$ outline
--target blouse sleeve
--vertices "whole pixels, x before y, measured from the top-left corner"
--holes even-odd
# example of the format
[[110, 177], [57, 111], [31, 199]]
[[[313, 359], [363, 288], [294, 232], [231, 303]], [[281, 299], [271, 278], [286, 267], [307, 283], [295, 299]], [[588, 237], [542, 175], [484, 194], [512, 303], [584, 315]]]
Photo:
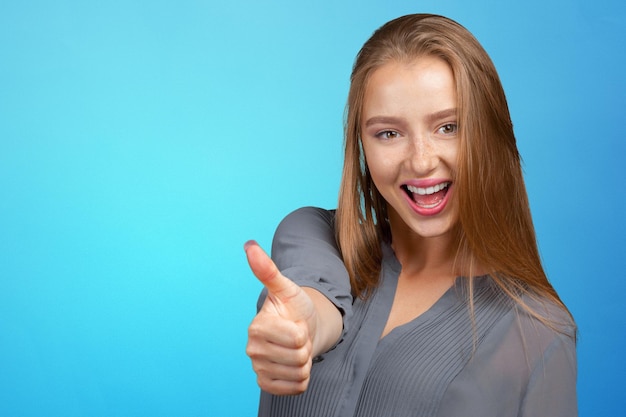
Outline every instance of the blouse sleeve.
[[543, 356], [536, 364], [530, 376], [526, 393], [522, 401], [520, 417], [534, 417], [545, 416], [547, 411], [551, 417], [574, 417], [578, 415], [577, 408], [576, 383], [577, 375], [576, 350], [574, 337], [558, 334], [550, 345], [544, 352]]
[[[272, 257], [282, 274], [301, 286], [313, 288], [325, 295], [340, 311], [343, 317], [345, 334], [347, 323], [352, 314], [352, 299], [349, 277], [336, 243], [334, 231], [335, 212], [313, 207], [305, 207], [292, 212], [279, 224], [272, 243]], [[262, 293], [259, 306], [264, 298]]]

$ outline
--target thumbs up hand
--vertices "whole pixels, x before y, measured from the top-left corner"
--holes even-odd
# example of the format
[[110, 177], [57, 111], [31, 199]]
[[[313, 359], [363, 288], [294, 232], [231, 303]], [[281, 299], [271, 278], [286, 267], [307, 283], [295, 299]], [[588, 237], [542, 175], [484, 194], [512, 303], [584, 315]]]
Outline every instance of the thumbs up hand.
[[[256, 277], [261, 281], [268, 291], [266, 300], [249, 327], [246, 353], [251, 358], [254, 371], [256, 372], [258, 385], [265, 391], [277, 395], [291, 395], [303, 393], [308, 386], [318, 324], [318, 316], [314, 301], [310, 296], [312, 289], [304, 289], [282, 275], [272, 260], [255, 242], [249, 242], [244, 246], [250, 268]], [[321, 297], [329, 303], [322, 295], [316, 292], [313, 297]]]

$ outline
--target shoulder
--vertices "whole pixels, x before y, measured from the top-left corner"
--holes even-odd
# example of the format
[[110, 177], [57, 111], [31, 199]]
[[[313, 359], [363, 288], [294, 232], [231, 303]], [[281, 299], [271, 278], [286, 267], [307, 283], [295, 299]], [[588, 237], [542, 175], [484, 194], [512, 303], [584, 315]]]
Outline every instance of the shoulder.
[[[334, 225], [334, 211], [315, 207], [303, 207], [288, 214], [280, 223], [276, 231], [272, 244], [272, 256], [277, 264], [282, 263], [285, 258], [291, 260], [286, 264], [291, 264], [293, 260], [297, 259], [298, 263], [307, 264], [323, 260], [328, 263], [330, 258], [340, 258], [335, 236]], [[340, 269], [346, 270], [342, 262]]]
[[324, 225], [322, 224], [330, 225], [334, 222], [335, 216], [335, 210], [329, 210], [317, 207], [307, 206], [295, 210], [288, 214], [280, 223], [279, 227], [297, 227], [310, 224], [317, 225]]
[[528, 329], [541, 329], [548, 334], [559, 334], [575, 342], [577, 333], [576, 325], [573, 319], [567, 310], [562, 306], [544, 296], [530, 294], [526, 294], [521, 298], [521, 302], [517, 303], [516, 308], [520, 317], [520, 324]]
[[[498, 305], [503, 308], [510, 310], [510, 315], [516, 318], [518, 326], [523, 333], [536, 332], [550, 336], [558, 333], [575, 341], [577, 332], [575, 322], [565, 307], [547, 296], [530, 292], [526, 290], [513, 289], [509, 292], [504, 290], [491, 276], [475, 277], [475, 284], [478, 290], [476, 294], [485, 294], [490, 301], [486, 301], [488, 305]], [[510, 294], [516, 291], [520, 296], [514, 298]]]
[[291, 238], [296, 237], [305, 237], [327, 241], [330, 240], [334, 241], [334, 228], [335, 210], [328, 210], [316, 207], [302, 207], [288, 214], [279, 224], [276, 231], [275, 239], [281, 239], [285, 237]]
[[483, 316], [487, 318], [493, 317], [497, 318], [490, 327], [487, 338], [491, 340], [492, 348], [498, 346], [510, 354], [516, 352], [515, 356], [522, 357], [528, 366], [535, 362], [556, 349], [567, 355], [574, 354], [576, 346], [576, 325], [565, 307], [545, 296], [528, 293], [522, 294], [517, 300], [507, 294], [488, 276], [478, 280], [474, 294], [474, 301], [476, 318], [479, 322]]
[[526, 293], [516, 300], [505, 294], [503, 290], [491, 282], [482, 294], [492, 294], [477, 303], [487, 305], [486, 310], [501, 311], [489, 329], [481, 346], [487, 352], [488, 362], [501, 363], [500, 370], [509, 369], [511, 375], [522, 376], [522, 379], [530, 380], [533, 374], [549, 368], [558, 369], [558, 373], [576, 375], [576, 325], [565, 307], [545, 296]]

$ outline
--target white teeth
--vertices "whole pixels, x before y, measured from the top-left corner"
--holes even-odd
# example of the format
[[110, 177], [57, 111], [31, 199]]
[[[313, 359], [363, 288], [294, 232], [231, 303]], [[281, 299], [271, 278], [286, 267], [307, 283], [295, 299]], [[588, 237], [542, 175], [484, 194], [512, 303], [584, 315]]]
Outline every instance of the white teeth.
[[411, 192], [420, 195], [430, 195], [440, 191], [450, 185], [450, 182], [444, 182], [430, 187], [424, 188], [420, 187], [416, 187], [409, 185], [407, 185], [407, 189]]

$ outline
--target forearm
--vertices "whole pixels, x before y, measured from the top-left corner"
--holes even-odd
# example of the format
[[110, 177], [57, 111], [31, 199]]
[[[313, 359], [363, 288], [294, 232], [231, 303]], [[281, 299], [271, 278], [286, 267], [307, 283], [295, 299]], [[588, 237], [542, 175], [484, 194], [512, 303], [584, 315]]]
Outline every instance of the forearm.
[[317, 314], [317, 321], [316, 330], [313, 341], [312, 352], [312, 357], [315, 357], [326, 352], [336, 344], [341, 336], [343, 329], [343, 321], [342, 316], [338, 308], [321, 293], [313, 288], [304, 287], [303, 289], [312, 300]]

